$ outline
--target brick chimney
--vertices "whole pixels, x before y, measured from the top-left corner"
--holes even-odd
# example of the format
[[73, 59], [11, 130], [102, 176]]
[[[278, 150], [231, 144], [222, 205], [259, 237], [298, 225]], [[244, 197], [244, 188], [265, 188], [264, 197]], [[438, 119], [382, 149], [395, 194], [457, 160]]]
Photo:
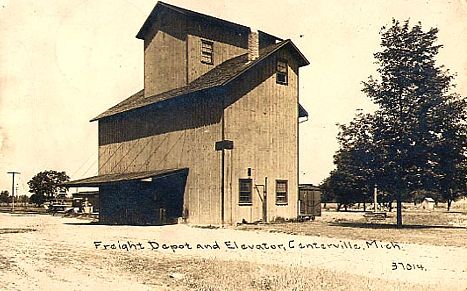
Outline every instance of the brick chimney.
[[259, 58], [259, 35], [257, 31], [251, 30], [248, 36], [248, 61], [253, 61]]

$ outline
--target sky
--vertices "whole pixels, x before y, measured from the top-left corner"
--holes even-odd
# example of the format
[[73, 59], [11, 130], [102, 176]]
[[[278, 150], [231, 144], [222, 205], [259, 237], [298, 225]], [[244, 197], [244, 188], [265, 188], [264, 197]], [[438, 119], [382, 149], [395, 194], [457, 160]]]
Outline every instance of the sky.
[[[143, 88], [143, 42], [134, 37], [157, 2], [152, 0], [56, 0], [41, 1], [19, 0], [0, 0], [0, 190], [11, 190], [11, 176], [8, 171], [22, 172], [17, 179], [18, 195], [29, 194], [27, 183], [36, 173], [45, 170], [65, 171], [73, 179], [97, 175], [97, 122], [89, 123], [90, 119]], [[380, 48], [380, 28], [391, 23], [392, 18], [401, 20], [410, 19], [411, 23], [421, 22], [425, 31], [432, 27], [439, 28], [438, 43], [444, 45], [436, 61], [457, 74], [455, 91], [467, 97], [467, 0], [435, 1], [410, 0], [372, 1], [291, 0], [287, 1], [261, 0], [165, 0], [171, 4], [255, 28], [294, 42], [312, 64], [300, 70], [300, 101], [310, 114], [309, 121], [300, 124], [300, 182], [318, 184], [333, 170], [333, 155], [338, 148], [336, 137], [339, 123], [348, 123], [359, 109], [369, 113], [376, 108], [361, 91], [363, 81], [376, 72], [373, 56]]]

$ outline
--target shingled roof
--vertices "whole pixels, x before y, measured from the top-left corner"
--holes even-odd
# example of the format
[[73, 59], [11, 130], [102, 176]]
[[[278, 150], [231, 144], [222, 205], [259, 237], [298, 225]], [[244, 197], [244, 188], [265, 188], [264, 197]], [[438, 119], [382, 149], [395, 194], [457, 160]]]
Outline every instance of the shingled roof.
[[226, 85], [280, 49], [286, 46], [290, 46], [293, 51], [300, 56], [299, 63], [301, 66], [309, 64], [308, 60], [303, 56], [293, 43], [289, 39], [260, 50], [260, 54], [259, 58], [253, 61], [248, 61], [247, 54], [240, 55], [224, 62], [185, 86], [162, 93], [150, 96], [144, 96], [144, 89], [138, 92], [94, 118], [90, 121], [94, 121], [140, 108], [166, 100], [185, 95], [199, 91], [210, 89]]
[[75, 180], [63, 183], [62, 186], [69, 187], [98, 187], [103, 185], [108, 184], [138, 180], [149, 178], [158, 178], [173, 174], [180, 173], [188, 170], [185, 167], [180, 169], [167, 169], [147, 171], [140, 172], [118, 173], [99, 175], [87, 178]]

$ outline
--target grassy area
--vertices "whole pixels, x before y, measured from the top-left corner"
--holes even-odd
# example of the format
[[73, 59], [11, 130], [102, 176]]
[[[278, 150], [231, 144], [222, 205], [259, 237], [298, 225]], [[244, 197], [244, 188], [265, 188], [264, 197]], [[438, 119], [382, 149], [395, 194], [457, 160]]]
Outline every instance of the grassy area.
[[[44, 207], [38, 207], [34, 205], [22, 204], [15, 204], [14, 211], [16, 213], [45, 213], [46, 211]], [[6, 205], [8, 204], [2, 204], [4, 205], [0, 205], [0, 212], [9, 213], [11, 213], [13, 209], [12, 204]]]
[[282, 232], [291, 234], [312, 235], [336, 238], [361, 239], [362, 240], [374, 239], [384, 241], [395, 241], [405, 243], [425, 244], [443, 246], [452, 246], [465, 247], [467, 240], [467, 214], [458, 212], [449, 212], [442, 211], [426, 212], [413, 210], [403, 211], [403, 222], [404, 226], [400, 229], [396, 228], [396, 220], [395, 213], [389, 213], [388, 217], [385, 221], [377, 222], [367, 222], [363, 216], [363, 212], [340, 212], [324, 211], [321, 216], [312, 222], [256, 225], [241, 225], [236, 228], [243, 230], [257, 230], [273, 232]]
[[164, 285], [180, 290], [303, 290], [432, 290], [436, 290], [436, 286], [422, 286], [403, 282], [389, 281], [378, 278], [371, 279], [366, 277], [319, 269], [294, 266], [286, 267], [245, 262], [231, 261], [224, 261], [205, 259], [175, 260], [158, 260], [157, 264], [151, 269], [145, 268], [150, 263], [140, 259], [131, 258], [125, 261], [125, 270], [139, 274], [139, 279], [150, 284], [158, 284], [162, 281]]
[[[404, 282], [385, 280], [378, 278], [372, 278], [316, 268], [307, 268], [296, 265], [292, 265], [287, 267], [281, 266], [238, 261], [227, 261], [210, 259], [180, 258], [160, 254], [157, 259], [120, 253], [118, 256], [111, 256], [102, 257], [102, 263], [114, 272], [126, 277], [130, 277], [145, 285], [158, 290], [207, 290], [211, 291], [224, 290], [364, 290], [440, 290], [440, 286], [420, 285]], [[70, 264], [71, 260], [63, 261], [54, 259], [51, 264]], [[89, 261], [81, 257], [77, 260]]]

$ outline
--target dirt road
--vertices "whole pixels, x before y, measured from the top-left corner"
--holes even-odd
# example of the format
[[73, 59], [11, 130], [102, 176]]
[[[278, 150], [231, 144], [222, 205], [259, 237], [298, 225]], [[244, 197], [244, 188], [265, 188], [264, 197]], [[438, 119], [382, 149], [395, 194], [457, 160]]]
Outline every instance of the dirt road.
[[[356, 240], [325, 238], [317, 236], [303, 236], [264, 232], [240, 231], [233, 229], [211, 229], [190, 227], [185, 225], [175, 225], [159, 227], [115, 226], [94, 225], [85, 220], [38, 215], [13, 215], [1, 213], [0, 218], [0, 270], [1, 274], [0, 289], [7, 290], [174, 290], [173, 282], [185, 276], [184, 265], [188, 262], [239, 262], [257, 266], [273, 265], [291, 269], [297, 268], [316, 269], [335, 273], [337, 277], [344, 274], [368, 281], [379, 280], [404, 284], [414, 284], [422, 289], [465, 290], [467, 283], [467, 248], [409, 244], [387, 241], [376, 241], [369, 237], [365, 240]], [[359, 281], [350, 289], [359, 290]]]

